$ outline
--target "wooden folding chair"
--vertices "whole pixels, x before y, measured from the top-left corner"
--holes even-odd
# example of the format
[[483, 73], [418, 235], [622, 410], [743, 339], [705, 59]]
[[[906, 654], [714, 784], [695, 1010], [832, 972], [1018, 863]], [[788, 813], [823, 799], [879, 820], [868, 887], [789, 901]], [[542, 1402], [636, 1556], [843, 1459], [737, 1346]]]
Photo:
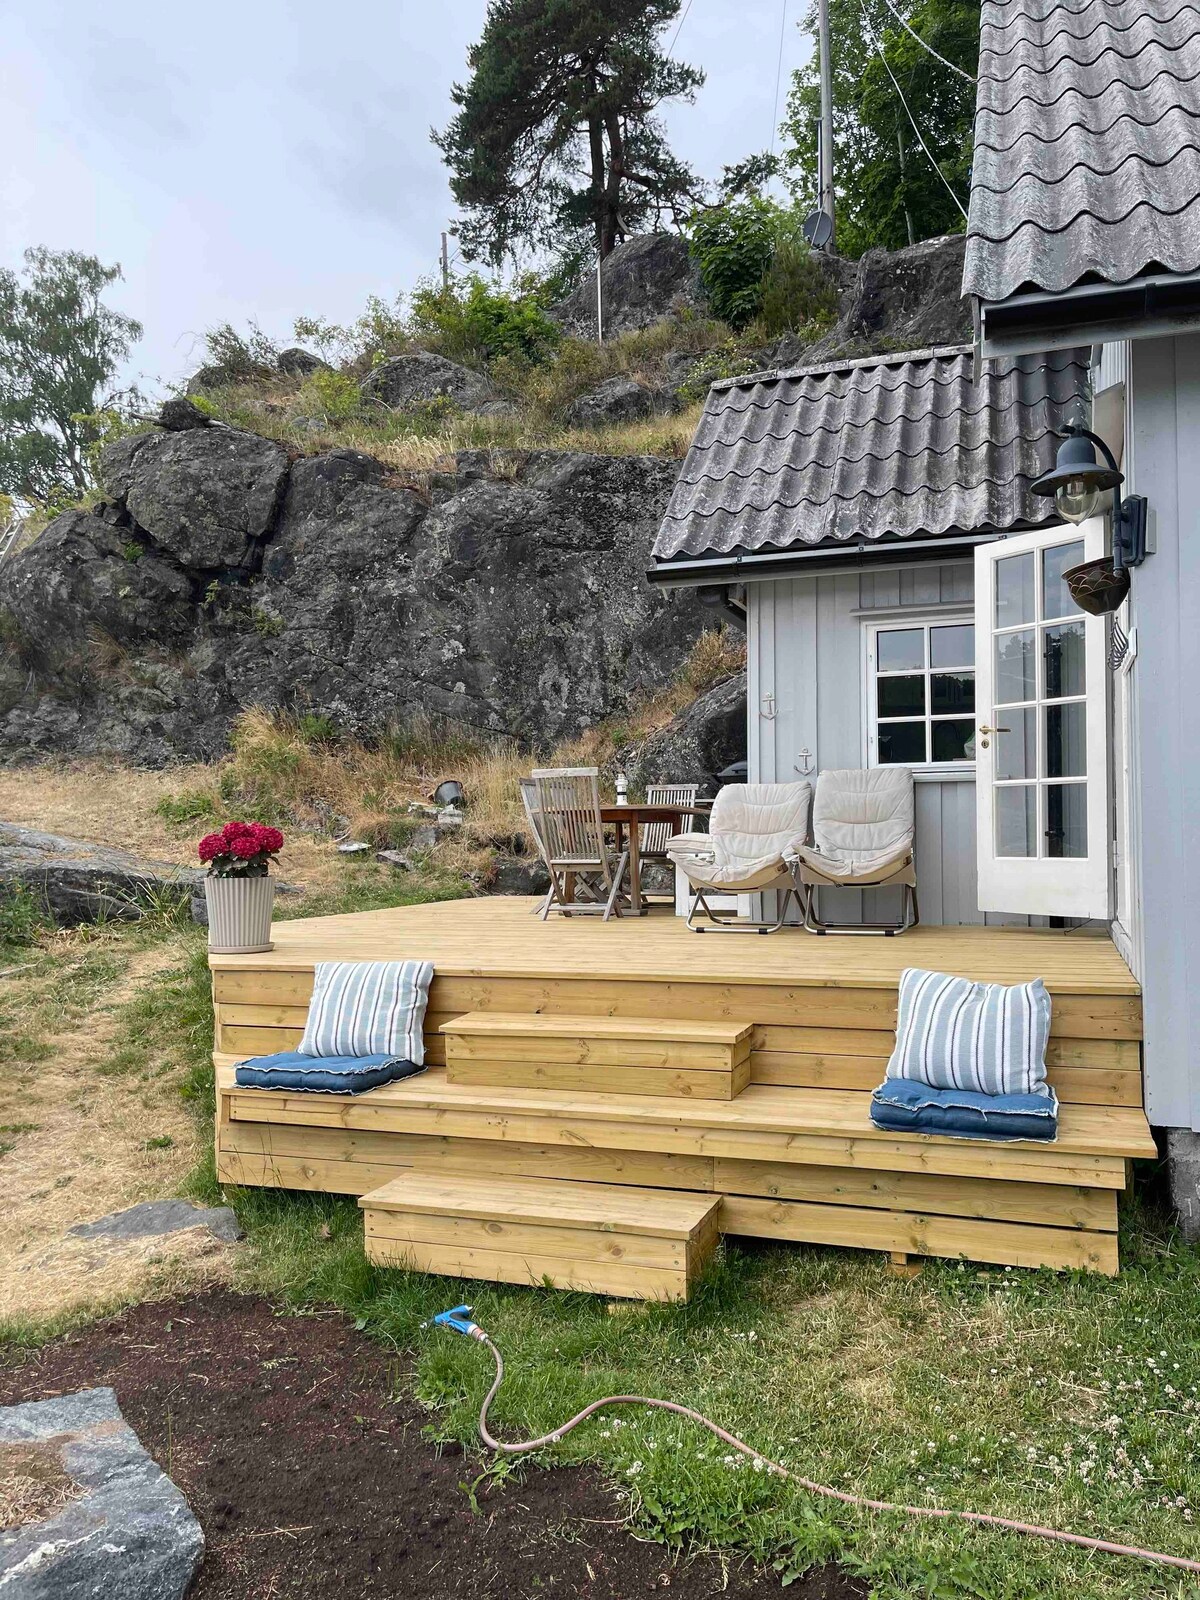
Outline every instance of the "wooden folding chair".
[[[604, 920], [619, 914], [621, 889], [628, 863], [627, 849], [615, 861], [606, 841], [601, 816], [597, 767], [566, 769], [535, 769], [532, 775], [534, 808], [537, 818], [536, 830], [552, 886], [540, 913], [544, 920], [552, 908], [565, 915], [602, 913]], [[577, 891], [592, 895], [591, 901], [580, 901]]]

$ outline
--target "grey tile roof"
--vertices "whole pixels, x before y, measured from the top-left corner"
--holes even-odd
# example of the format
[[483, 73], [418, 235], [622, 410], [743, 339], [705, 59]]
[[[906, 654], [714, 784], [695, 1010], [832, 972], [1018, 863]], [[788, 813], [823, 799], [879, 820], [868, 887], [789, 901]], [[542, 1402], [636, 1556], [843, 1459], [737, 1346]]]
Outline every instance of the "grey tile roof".
[[762, 373], [714, 384], [666, 511], [654, 550], [656, 560], [842, 541], [1010, 528], [1049, 520], [1052, 506], [1029, 493], [1029, 482], [1054, 462], [1055, 442], [1049, 431], [1079, 417], [1088, 387], [1087, 352], [1079, 350], [987, 362], [977, 384], [969, 345], [776, 373]]
[[983, 0], [973, 167], [963, 291], [993, 302], [1026, 288], [1060, 291], [1088, 278], [1122, 283], [1148, 271], [1190, 272], [1200, 268], [1200, 6], [1185, 0]]

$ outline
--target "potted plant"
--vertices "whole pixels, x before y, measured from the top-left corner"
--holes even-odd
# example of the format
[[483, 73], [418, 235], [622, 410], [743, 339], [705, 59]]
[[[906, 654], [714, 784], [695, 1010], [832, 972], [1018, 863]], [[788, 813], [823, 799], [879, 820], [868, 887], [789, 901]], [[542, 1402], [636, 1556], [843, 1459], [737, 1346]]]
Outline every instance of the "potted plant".
[[231, 822], [219, 831], [206, 835], [197, 846], [200, 860], [208, 866], [205, 885], [209, 930], [209, 950], [215, 953], [253, 953], [272, 949], [270, 934], [275, 882], [269, 875], [270, 864], [284, 844], [283, 834], [277, 829], [260, 823]]

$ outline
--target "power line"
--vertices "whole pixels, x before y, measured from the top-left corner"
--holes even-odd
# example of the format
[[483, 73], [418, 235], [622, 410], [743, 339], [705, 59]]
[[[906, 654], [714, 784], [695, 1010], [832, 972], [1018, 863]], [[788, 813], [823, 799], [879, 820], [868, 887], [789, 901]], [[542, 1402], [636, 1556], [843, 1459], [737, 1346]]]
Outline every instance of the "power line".
[[685, 21], [691, 8], [692, 0], [687, 0], [684, 9], [667, 53], [666, 59], [670, 60], [672, 56], [681, 31]]
[[781, 81], [787, 13], [787, 0], [782, 0], [781, 22], [773, 103], [773, 110], [770, 149], [770, 155], [774, 155], [778, 126], [779, 97]]
[[862, 11], [863, 23], [871, 43], [883, 64], [923, 150], [943, 183], [964, 220], [968, 220], [968, 213], [926, 143], [920, 128], [910, 109], [898, 82], [892, 71], [864, 7]]
[[963, 68], [944, 57], [917, 33], [898, 10], [891, 0], [883, 0], [888, 9], [905, 30], [933, 57], [942, 64], [972, 84], [977, 83], [977, 79]]

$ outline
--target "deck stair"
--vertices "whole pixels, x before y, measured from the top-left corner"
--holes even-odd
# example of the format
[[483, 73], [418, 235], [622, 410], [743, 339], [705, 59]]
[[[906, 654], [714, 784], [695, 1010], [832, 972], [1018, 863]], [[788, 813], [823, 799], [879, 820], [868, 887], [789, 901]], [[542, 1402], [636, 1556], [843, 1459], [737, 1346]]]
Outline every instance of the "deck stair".
[[[490, 1249], [527, 1282], [553, 1254], [500, 1248], [490, 1226], [579, 1230], [561, 1211], [584, 1191], [633, 1194], [656, 1225], [655, 1197], [686, 1195], [727, 1234], [1000, 1263], [1115, 1272], [1118, 1267], [1117, 1201], [1131, 1160], [1157, 1155], [1142, 1103], [1140, 989], [1109, 939], [1084, 933], [992, 928], [916, 928], [898, 941], [822, 941], [786, 931], [769, 940], [694, 940], [676, 917], [543, 924], [531, 917], [529, 900], [466, 901], [278, 923], [271, 953], [212, 957], [217, 1033], [217, 1171], [222, 1182], [374, 1196], [393, 1185], [484, 1183], [489, 1207], [472, 1216], [448, 1202], [437, 1211], [452, 1232], [413, 1232], [399, 1241], [484, 1278], [479, 1252]], [[1053, 1001], [1047, 1068], [1061, 1103], [1057, 1142], [1000, 1144], [880, 1131], [870, 1120], [870, 1090], [882, 1079], [893, 1043], [900, 972], [910, 964], [1008, 984], [1043, 976]], [[296, 1047], [319, 959], [428, 958], [435, 968], [424, 1032], [428, 1072], [351, 1097], [239, 1088], [232, 1069], [244, 1056]], [[410, 1205], [389, 1213], [373, 1203], [365, 1208], [373, 1251], [397, 1252], [395, 1215], [435, 1217]], [[549, 1214], [509, 1218], [496, 1209], [532, 1180]], [[628, 1270], [676, 1271], [624, 1258]], [[581, 1254], [560, 1281], [580, 1282]]]
[[750, 1082], [750, 1056], [755, 1030], [753, 1021], [712, 1021], [641, 1017], [608, 1017], [471, 1011], [440, 1026], [446, 1042], [447, 1081], [476, 1086], [575, 1090], [730, 1101]]
[[407, 1267], [450, 1276], [556, 1287], [638, 1299], [685, 1299], [717, 1242], [720, 1199], [713, 1195], [599, 1184], [412, 1171], [361, 1197], [368, 1259], [380, 1265]]

